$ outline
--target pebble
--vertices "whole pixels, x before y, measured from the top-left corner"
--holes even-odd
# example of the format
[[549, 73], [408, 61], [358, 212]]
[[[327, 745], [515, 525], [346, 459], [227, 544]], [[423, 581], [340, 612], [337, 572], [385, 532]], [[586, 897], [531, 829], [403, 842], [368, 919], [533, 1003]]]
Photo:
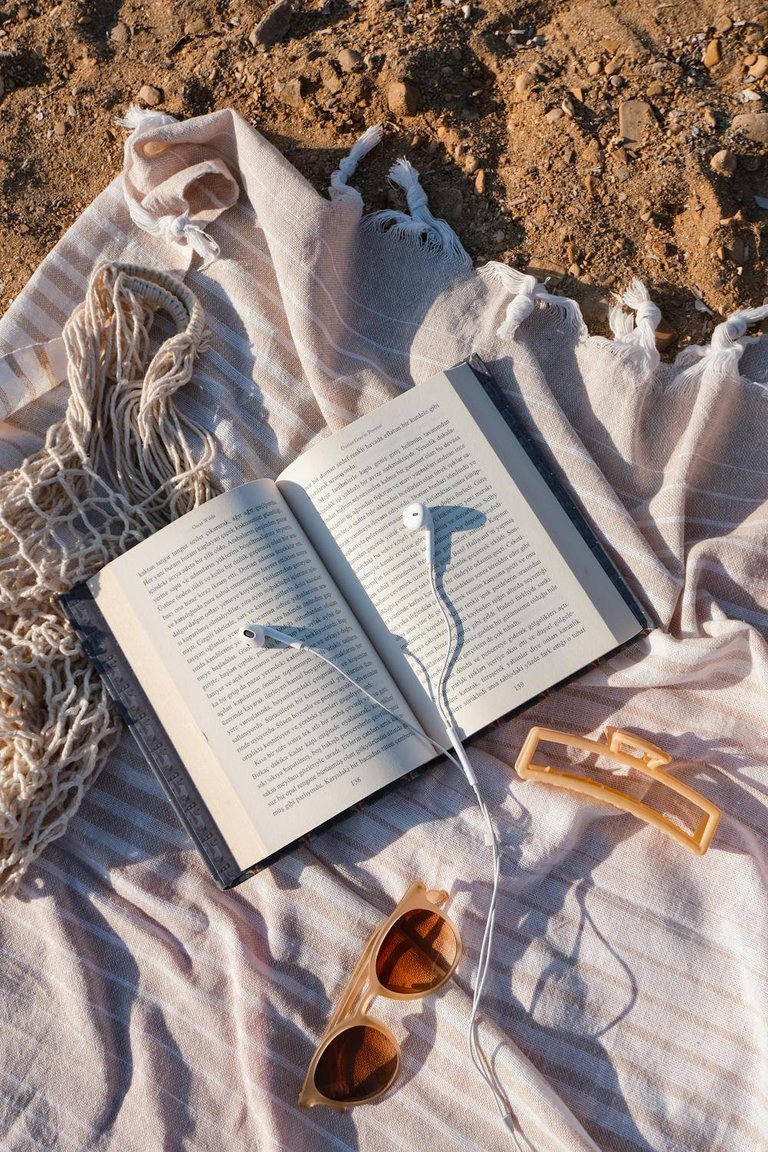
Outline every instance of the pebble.
[[276, 84], [275, 89], [275, 93], [282, 102], [292, 108], [299, 109], [303, 107], [304, 103], [304, 89], [303, 82], [301, 77], [294, 77], [286, 82]]
[[541, 283], [546, 283], [551, 287], [555, 287], [563, 280], [567, 273], [567, 269], [564, 265], [554, 262], [543, 256], [532, 255], [526, 268], [526, 273], [533, 276]]
[[751, 77], [759, 80], [764, 78], [768, 73], [768, 56], [762, 54], [757, 56], [755, 62], [749, 66], [748, 71]]
[[736, 169], [737, 160], [735, 154], [726, 148], [717, 152], [710, 160], [710, 167], [717, 173], [730, 177]]
[[387, 91], [387, 102], [389, 110], [395, 115], [413, 116], [418, 113], [421, 103], [421, 96], [419, 90], [411, 83], [407, 81], [397, 81], [389, 84]]
[[146, 83], [138, 92], [138, 98], [141, 102], [150, 107], [154, 107], [163, 101], [163, 94], [162, 90]]
[[476, 173], [475, 177], [474, 186], [476, 194], [483, 195], [486, 188], [486, 173], [484, 169], [480, 168]]
[[721, 63], [722, 57], [721, 52], [720, 41], [716, 38], [709, 41], [705, 50], [703, 57], [704, 66], [708, 69], [712, 69]]
[[278, 43], [288, 32], [292, 14], [292, 0], [276, 0], [252, 31], [248, 39], [254, 47], [260, 43], [266, 47], [271, 47]]
[[726, 15], [721, 15], [716, 20], [714, 26], [715, 32], [724, 33], [731, 30], [733, 26], [733, 21]]
[[655, 332], [655, 339], [657, 347], [659, 351], [664, 351], [676, 341], [678, 334], [674, 327], [662, 316], [657, 326]]
[[128, 27], [124, 22], [120, 21], [111, 27], [108, 34], [111, 42], [115, 44], [124, 44], [128, 42], [130, 38], [130, 32]]
[[763, 144], [768, 144], [768, 113], [755, 113], [738, 114], [731, 120], [731, 129], [742, 134], [745, 138], [754, 143]]
[[354, 49], [343, 48], [338, 56], [338, 63], [343, 72], [350, 73], [361, 70], [364, 66], [364, 61], [362, 55]]
[[557, 107], [552, 109], [551, 109], [545, 114], [545, 118], [549, 123], [553, 123], [563, 118], [564, 113], [561, 107]]
[[474, 174], [480, 167], [477, 157], [473, 153], [468, 153], [464, 161], [464, 170], [470, 175]]
[[515, 92], [519, 95], [526, 95], [530, 89], [534, 87], [536, 80], [535, 76], [528, 72], [523, 72], [516, 77], [514, 83]]
[[53, 128], [53, 132], [55, 136], [61, 138], [65, 136], [67, 131], [68, 126], [64, 120], [59, 120], [54, 123]]
[[334, 70], [328, 66], [321, 71], [321, 80], [324, 88], [329, 94], [336, 95], [343, 89], [343, 82]]
[[605, 65], [604, 70], [605, 74], [610, 77], [619, 73], [622, 66], [622, 58], [621, 53], [618, 53]]
[[592, 61], [587, 64], [587, 71], [588, 75], [593, 76], [598, 75], [601, 71], [601, 66], [600, 62], [596, 61]]
[[628, 146], [632, 147], [641, 144], [647, 135], [656, 125], [655, 119], [650, 105], [643, 100], [635, 99], [623, 100], [619, 107], [619, 132]]
[[665, 93], [665, 85], [660, 81], [654, 81], [646, 88], [646, 94], [649, 98], [653, 98], [661, 96]]
[[702, 117], [706, 125], [711, 128], [715, 128], [717, 125], [717, 120], [714, 111], [708, 107], [703, 110]]

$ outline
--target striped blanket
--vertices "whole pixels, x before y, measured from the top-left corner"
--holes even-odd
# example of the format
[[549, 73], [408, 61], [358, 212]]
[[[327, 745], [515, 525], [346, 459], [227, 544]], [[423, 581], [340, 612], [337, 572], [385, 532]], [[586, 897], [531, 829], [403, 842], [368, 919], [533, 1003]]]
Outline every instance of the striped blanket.
[[[162, 115], [130, 116], [125, 168], [50, 254], [0, 324], [1, 466], [8, 470], [37, 449], [68, 400], [61, 330], [99, 261], [119, 260], [176, 272], [201, 300], [211, 333], [178, 406], [216, 438], [218, 480], [223, 487], [277, 473], [310, 443], [474, 351], [488, 363], [516, 411], [571, 488], [656, 626], [647, 639], [475, 742], [472, 760], [504, 845], [496, 935], [478, 1039], [511, 1106], [513, 1136], [471, 1064], [466, 1039], [475, 971], [491, 889], [491, 866], [480, 817], [463, 777], [443, 763], [335, 826], [231, 893], [217, 890], [137, 750], [125, 736], [61, 836], [42, 853], [0, 909], [0, 1147], [11, 1152], [358, 1149], [370, 1152], [520, 1148], [548, 1152], [753, 1152], [766, 1146], [768, 1087], [765, 711], [768, 698], [766, 527], [768, 520], [768, 341], [745, 334], [766, 309], [738, 312], [671, 365], [659, 365], [653, 334], [660, 315], [641, 285], [632, 285], [611, 316], [613, 339], [588, 336], [577, 311], [534, 280], [498, 264], [473, 269], [452, 231], [432, 216], [416, 173], [406, 162], [394, 168], [403, 210], [366, 218], [353, 171], [381, 135], [371, 130], [329, 177], [330, 196], [319, 196], [273, 147], [236, 115], [223, 111], [180, 124]], [[396, 1089], [380, 1102], [344, 1113], [297, 1107], [297, 1096], [316, 1042], [366, 938], [414, 879], [448, 891], [465, 950], [455, 977], [440, 995], [406, 1004], [377, 1001], [375, 1009], [402, 1040], [402, 1070]], [[721, 807], [723, 819], [708, 855], [698, 859], [650, 827], [603, 804], [518, 779], [511, 769], [529, 726], [536, 723], [597, 737], [607, 724], [629, 728], [672, 754], [674, 772]]]

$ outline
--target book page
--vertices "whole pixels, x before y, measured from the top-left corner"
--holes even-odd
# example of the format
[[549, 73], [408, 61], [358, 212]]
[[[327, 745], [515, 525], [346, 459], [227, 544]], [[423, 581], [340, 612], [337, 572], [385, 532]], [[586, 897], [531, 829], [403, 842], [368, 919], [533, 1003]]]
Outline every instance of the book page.
[[[435, 706], [441, 670], [448, 657], [446, 704], [453, 721], [466, 735], [475, 732], [603, 655], [642, 630], [637, 621], [493, 403], [466, 365], [414, 388], [303, 455], [282, 474], [278, 484], [424, 726], [433, 736], [445, 731]], [[448, 603], [451, 638], [431, 588], [423, 533], [408, 533], [402, 526], [402, 510], [414, 500], [430, 506], [434, 522], [436, 580]]]
[[238, 631], [243, 624], [256, 623], [275, 627], [319, 648], [375, 696], [417, 725], [413, 716], [272, 482], [260, 480], [222, 495], [165, 528], [111, 564], [89, 583], [95, 598], [235, 856], [245, 869], [433, 756], [430, 746], [366, 699], [337, 673], [308, 651], [245, 647]]

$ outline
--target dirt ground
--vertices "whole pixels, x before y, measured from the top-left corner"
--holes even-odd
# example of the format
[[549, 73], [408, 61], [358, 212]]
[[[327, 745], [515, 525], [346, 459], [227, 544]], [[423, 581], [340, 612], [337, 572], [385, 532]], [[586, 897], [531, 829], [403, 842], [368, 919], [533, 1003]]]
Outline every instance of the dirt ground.
[[123, 0], [4, 3], [0, 0], [0, 220], [4, 240], [0, 271], [0, 309], [4, 311], [49, 248], [121, 167], [124, 132], [114, 121], [134, 102], [186, 118], [230, 105], [277, 145], [319, 190], [364, 127], [382, 122], [388, 133], [355, 176], [369, 209], [401, 204], [402, 194], [387, 184], [386, 169], [405, 153], [419, 170], [433, 211], [449, 220], [476, 261], [503, 260], [533, 271], [580, 301], [592, 329], [603, 332], [607, 302], [637, 274], [647, 282], [665, 317], [660, 342], [670, 356], [683, 344], [705, 340], [714, 322], [736, 307], [761, 304], [767, 294], [765, 221], [768, 217], [768, 7], [753, 1], [565, 0], [282, 0], [271, 8], [266, 0]]

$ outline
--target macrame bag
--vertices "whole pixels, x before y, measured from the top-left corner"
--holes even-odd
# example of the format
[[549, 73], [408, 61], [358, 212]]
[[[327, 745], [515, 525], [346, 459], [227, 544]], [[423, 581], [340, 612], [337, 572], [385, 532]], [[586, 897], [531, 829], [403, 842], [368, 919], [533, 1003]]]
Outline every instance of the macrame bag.
[[[188, 381], [205, 332], [203, 310], [189, 289], [169, 275], [129, 265], [103, 264], [93, 272], [85, 298], [64, 327], [70, 397], [64, 418], [49, 429], [43, 449], [0, 477], [0, 893], [7, 896], [46, 845], [62, 834], [119, 735], [119, 724], [104, 687], [95, 675], [60, 607], [57, 597], [162, 526], [207, 500], [217, 490], [210, 472], [215, 447], [211, 436], [183, 415], [174, 403], [174, 393]], [[151, 329], [158, 310], [167, 314], [176, 330], [153, 351]]]

